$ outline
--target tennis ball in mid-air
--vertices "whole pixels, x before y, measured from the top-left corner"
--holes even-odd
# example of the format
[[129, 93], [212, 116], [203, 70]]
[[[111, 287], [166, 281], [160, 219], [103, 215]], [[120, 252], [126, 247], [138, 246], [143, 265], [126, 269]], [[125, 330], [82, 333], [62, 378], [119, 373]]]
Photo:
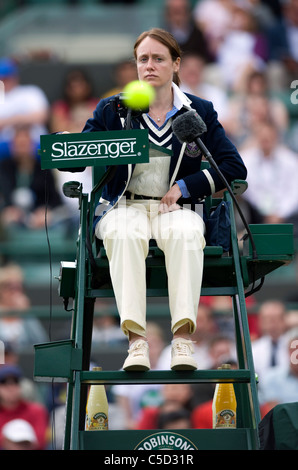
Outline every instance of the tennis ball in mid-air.
[[127, 107], [134, 109], [140, 109], [142, 110], [148, 108], [150, 104], [151, 104], [155, 97], [155, 91], [153, 87], [148, 83], [143, 81], [136, 80], [129, 83], [125, 86], [123, 90], [124, 96], [124, 101]]

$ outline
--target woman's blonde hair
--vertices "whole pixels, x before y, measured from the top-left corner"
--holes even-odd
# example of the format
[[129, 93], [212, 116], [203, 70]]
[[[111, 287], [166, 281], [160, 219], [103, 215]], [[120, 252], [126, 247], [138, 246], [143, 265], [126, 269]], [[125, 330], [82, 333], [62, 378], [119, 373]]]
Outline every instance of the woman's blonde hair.
[[[153, 28], [140, 34], [135, 43], [134, 48], [134, 54], [135, 60], [137, 57], [137, 49], [142, 41], [146, 38], [149, 37], [156, 40], [167, 47], [174, 63], [178, 58], [181, 58], [181, 51], [179, 45], [173, 35], [167, 31], [163, 29], [159, 28]], [[180, 84], [180, 80], [179, 73], [175, 71], [173, 78], [174, 83], [179, 86]]]

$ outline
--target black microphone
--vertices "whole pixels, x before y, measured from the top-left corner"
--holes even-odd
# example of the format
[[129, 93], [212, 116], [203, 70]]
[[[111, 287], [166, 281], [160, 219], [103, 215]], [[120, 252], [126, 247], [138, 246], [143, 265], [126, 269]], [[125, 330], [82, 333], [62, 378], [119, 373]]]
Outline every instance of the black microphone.
[[178, 116], [173, 120], [172, 127], [173, 132], [181, 143], [187, 142], [188, 143], [195, 142], [203, 154], [210, 164], [216, 171], [230, 194], [233, 201], [238, 210], [238, 212], [247, 231], [247, 233], [251, 241], [253, 252], [253, 258], [256, 259], [257, 255], [255, 244], [252, 235], [251, 231], [240, 208], [233, 192], [228, 182], [218, 167], [211, 154], [202, 141], [200, 136], [207, 131], [207, 126], [199, 114], [194, 110], [190, 110]]
[[211, 160], [213, 165], [216, 163], [213, 160], [212, 156], [200, 138], [201, 135], [207, 131], [207, 127], [205, 123], [195, 110], [190, 110], [177, 117], [173, 120], [172, 127], [174, 133], [178, 139], [182, 143], [186, 142], [188, 143], [195, 142], [201, 151], [204, 156], [209, 160]]
[[207, 127], [205, 123], [199, 114], [195, 110], [191, 110], [182, 114], [173, 120], [172, 127], [173, 132], [181, 143], [186, 142], [188, 143], [195, 142], [203, 154], [210, 164], [216, 171], [219, 176], [230, 193], [233, 194], [229, 184], [216, 163], [213, 158], [210, 152], [200, 138], [201, 135], [207, 131]]
[[116, 95], [110, 100], [108, 104], [112, 107], [113, 111], [116, 112], [119, 116], [127, 119], [127, 123], [126, 128], [129, 129], [130, 127], [132, 117], [133, 118], [139, 117], [142, 113], [146, 113], [149, 112], [149, 107], [145, 109], [133, 109], [129, 108], [126, 104], [126, 95], [124, 92], [120, 92], [120, 93]]

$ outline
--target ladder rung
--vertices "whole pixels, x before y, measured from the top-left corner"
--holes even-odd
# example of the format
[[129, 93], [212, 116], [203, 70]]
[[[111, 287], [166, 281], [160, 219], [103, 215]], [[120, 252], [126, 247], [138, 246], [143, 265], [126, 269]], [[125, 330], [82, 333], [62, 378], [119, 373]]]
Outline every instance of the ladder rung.
[[87, 383], [103, 383], [108, 384], [129, 383], [133, 384], [156, 383], [160, 384], [169, 383], [206, 383], [210, 382], [215, 383], [220, 383], [224, 382], [229, 383], [247, 383], [251, 382], [251, 374], [249, 370], [245, 369], [238, 369], [236, 370], [203, 370], [189, 371], [155, 370], [144, 372], [109, 371], [81, 371], [81, 381]]

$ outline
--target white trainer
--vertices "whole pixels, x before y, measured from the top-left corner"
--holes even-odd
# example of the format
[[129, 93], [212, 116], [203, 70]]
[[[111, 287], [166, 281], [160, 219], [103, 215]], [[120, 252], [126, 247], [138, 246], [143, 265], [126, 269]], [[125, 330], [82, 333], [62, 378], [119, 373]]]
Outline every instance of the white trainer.
[[197, 364], [195, 360], [192, 356], [194, 352], [193, 341], [182, 338], [177, 338], [172, 341], [171, 362], [171, 370], [197, 370]]
[[130, 347], [128, 351], [128, 355], [123, 365], [123, 369], [126, 371], [146, 371], [150, 369], [149, 350], [147, 341], [139, 339], [133, 342]]

